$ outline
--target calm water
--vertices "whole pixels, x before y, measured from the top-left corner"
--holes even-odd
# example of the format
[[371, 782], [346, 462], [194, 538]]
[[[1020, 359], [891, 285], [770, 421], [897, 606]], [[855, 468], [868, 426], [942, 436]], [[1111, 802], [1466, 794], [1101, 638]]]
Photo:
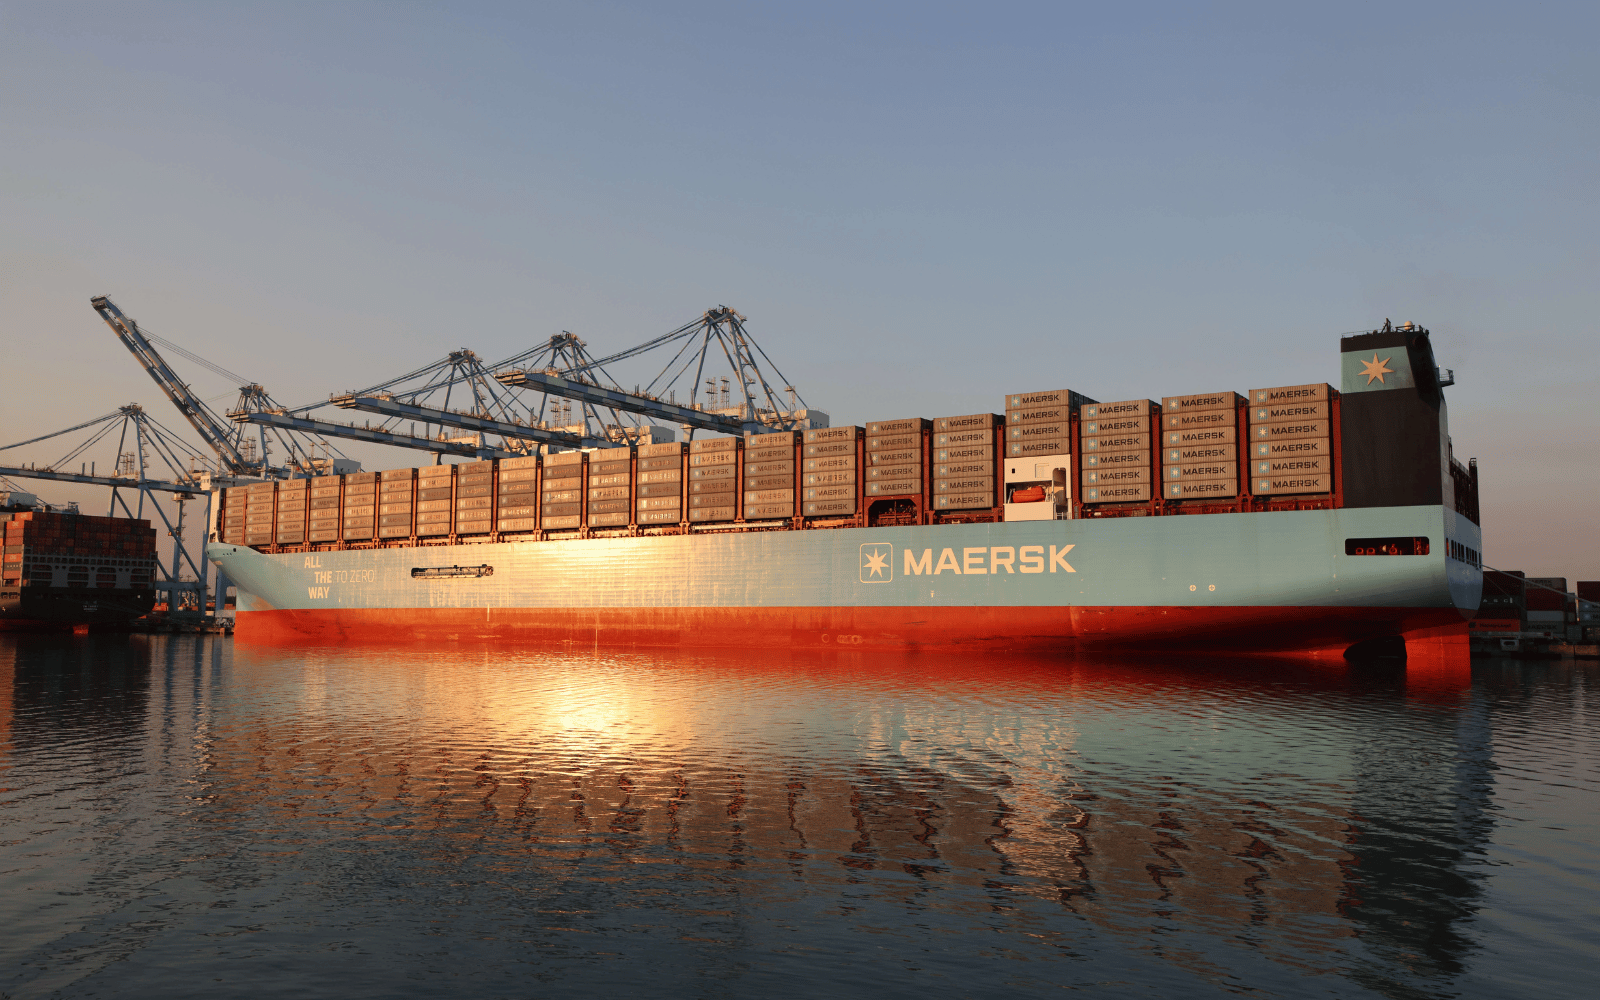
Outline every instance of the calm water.
[[925, 656], [639, 654], [460, 646], [404, 651], [262, 650], [215, 639], [0, 637], [0, 991], [13, 997], [530, 996], [1035, 996], [1082, 988], [1119, 996], [1586, 996], [1600, 959], [1600, 707], [1596, 665], [1480, 663], [1468, 684], [1408, 684], [1403, 674], [1279, 664], [941, 659]]

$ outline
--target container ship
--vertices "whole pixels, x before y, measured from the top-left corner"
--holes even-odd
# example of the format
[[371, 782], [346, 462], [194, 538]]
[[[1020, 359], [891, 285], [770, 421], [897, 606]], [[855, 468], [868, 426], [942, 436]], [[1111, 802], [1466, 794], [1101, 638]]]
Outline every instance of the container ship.
[[1342, 339], [1340, 389], [1323, 383], [1103, 403], [1068, 389], [1011, 393], [997, 412], [717, 437], [254, 484], [221, 491], [207, 554], [239, 592], [235, 637], [243, 641], [424, 641], [487, 638], [584, 645], [1009, 649], [1172, 648], [1290, 652], [1409, 651], [1465, 643], [1482, 587], [1476, 465], [1453, 458], [1440, 372], [1425, 328], [1385, 327]]
[[32, 503], [8, 504], [0, 508], [0, 524], [4, 537], [3, 560], [0, 564], [0, 630], [72, 628], [81, 626], [120, 627], [150, 613], [155, 606], [156, 533], [148, 521], [33, 509]]

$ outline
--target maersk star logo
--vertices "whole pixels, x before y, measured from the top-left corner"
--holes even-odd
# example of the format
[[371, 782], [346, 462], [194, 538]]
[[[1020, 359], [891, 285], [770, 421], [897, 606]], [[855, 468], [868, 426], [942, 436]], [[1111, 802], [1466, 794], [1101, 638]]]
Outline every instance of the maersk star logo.
[[1375, 379], [1381, 384], [1385, 383], [1384, 375], [1394, 371], [1387, 367], [1387, 362], [1392, 359], [1387, 358], [1380, 360], [1375, 351], [1372, 361], [1359, 361], [1365, 368], [1359, 375], [1367, 376], [1367, 386]]
[[891, 543], [862, 543], [860, 547], [860, 580], [864, 583], [884, 583], [892, 581], [894, 573], [893, 560], [893, 547]]

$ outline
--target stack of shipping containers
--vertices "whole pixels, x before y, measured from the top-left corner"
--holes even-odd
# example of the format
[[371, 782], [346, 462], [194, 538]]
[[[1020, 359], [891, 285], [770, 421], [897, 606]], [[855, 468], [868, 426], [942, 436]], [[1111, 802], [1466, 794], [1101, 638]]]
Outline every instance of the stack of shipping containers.
[[336, 475], [313, 477], [311, 481], [308, 528], [308, 542], [313, 543], [337, 542], [340, 538], [339, 525], [341, 476]]
[[247, 489], [247, 501], [245, 511], [244, 544], [252, 546], [272, 545], [274, 534], [273, 526], [276, 483], [264, 482], [251, 484]]
[[758, 520], [792, 518], [796, 513], [796, 492], [798, 488], [796, 454], [801, 439], [798, 432], [789, 431], [769, 434], [750, 434], [745, 437], [743, 490], [744, 516], [747, 520]]
[[116, 589], [149, 591], [154, 581], [156, 532], [147, 521], [40, 511], [0, 512], [0, 524], [3, 528], [4, 569], [0, 573], [0, 585], [8, 592], [24, 588], [71, 587], [97, 590]]
[[[1067, 474], [1071, 464], [1071, 419], [1083, 405], [1096, 402], [1075, 392], [1064, 389], [1006, 395], [1005, 401], [1006, 450], [1004, 460], [1005, 502], [1020, 505], [1007, 508], [1006, 519], [1048, 519], [1057, 516], [1056, 506], [1068, 503]], [[1023, 504], [1043, 504], [1048, 507], [1019, 506]]]
[[377, 503], [377, 473], [373, 472], [346, 474], [344, 482], [342, 538], [347, 541], [365, 541], [373, 538], [376, 531]]
[[502, 459], [499, 463], [497, 503], [497, 530], [503, 534], [538, 530], [538, 486], [540, 471], [540, 459], [536, 454], [522, 457]]
[[633, 451], [626, 446], [590, 453], [588, 468], [587, 525], [591, 528], [610, 528], [627, 527], [631, 522], [632, 503], [631, 492], [633, 478]]
[[1237, 498], [1239, 494], [1239, 451], [1237, 410], [1244, 398], [1230, 391], [1163, 398], [1161, 405], [1162, 497], [1167, 500], [1204, 500]]
[[1147, 502], [1152, 498], [1153, 479], [1151, 458], [1155, 437], [1154, 423], [1161, 418], [1161, 407], [1150, 399], [1085, 405], [1081, 410], [1080, 457], [1080, 495], [1084, 504]]
[[934, 509], [941, 512], [992, 508], [996, 506], [998, 458], [995, 452], [996, 429], [1003, 425], [1003, 419], [991, 413], [938, 418], [934, 421], [932, 447], [934, 458], [933, 479]]
[[416, 534], [420, 537], [448, 536], [451, 532], [453, 507], [453, 466], [445, 465], [424, 466], [417, 470], [416, 491]]
[[687, 450], [682, 443], [640, 444], [637, 449], [636, 523], [640, 525], [657, 525], [678, 524], [684, 520], [683, 510], [684, 458]]
[[859, 512], [859, 467], [858, 454], [864, 439], [863, 429], [857, 425], [806, 430], [803, 435], [803, 515], [808, 518], [828, 518], [854, 516]]
[[733, 437], [716, 437], [694, 440], [689, 445], [688, 518], [692, 523], [734, 521], [738, 517], [739, 479], [742, 439]]
[[881, 497], [914, 497], [920, 505], [924, 493], [923, 458], [926, 433], [931, 429], [931, 421], [921, 418], [909, 418], [896, 420], [871, 422], [866, 425], [865, 445], [866, 475], [863, 492], [869, 500]]
[[248, 493], [248, 487], [228, 487], [221, 492], [221, 503], [218, 515], [218, 539], [226, 544], [245, 545], [244, 519]]
[[277, 510], [275, 536], [277, 544], [297, 545], [306, 542], [306, 528], [310, 483], [308, 479], [301, 478], [278, 483]]
[[1006, 457], [1020, 459], [1063, 458], [1071, 453], [1070, 417], [1082, 406], [1094, 402], [1069, 389], [1013, 394], [1006, 396]]
[[1578, 622], [1581, 630], [1581, 640], [1585, 643], [1593, 643], [1600, 638], [1600, 581], [1577, 581], [1576, 586]]
[[1527, 578], [1525, 592], [1525, 631], [1548, 633], [1550, 638], [1560, 641], [1566, 640], [1567, 616], [1567, 578]]
[[415, 468], [383, 470], [379, 475], [378, 512], [378, 535], [380, 539], [406, 538], [412, 535], [414, 508], [414, 484]]
[[579, 450], [545, 455], [543, 462], [543, 477], [540, 498], [540, 525], [545, 530], [571, 530], [581, 527], [584, 505], [583, 492], [587, 455]]
[[1256, 496], [1331, 492], [1333, 487], [1331, 434], [1331, 387], [1325, 384], [1304, 385], [1251, 390], [1249, 402], [1250, 463], [1251, 491]]
[[488, 534], [494, 527], [494, 464], [491, 460], [455, 465], [455, 534], [460, 535]]

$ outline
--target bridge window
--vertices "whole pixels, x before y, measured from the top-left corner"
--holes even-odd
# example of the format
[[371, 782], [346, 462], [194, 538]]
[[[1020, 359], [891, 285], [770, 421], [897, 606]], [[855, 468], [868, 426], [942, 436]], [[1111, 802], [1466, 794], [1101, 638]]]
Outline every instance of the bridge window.
[[1430, 540], [1426, 537], [1382, 537], [1380, 538], [1348, 538], [1345, 542], [1345, 555], [1428, 555], [1430, 551]]

